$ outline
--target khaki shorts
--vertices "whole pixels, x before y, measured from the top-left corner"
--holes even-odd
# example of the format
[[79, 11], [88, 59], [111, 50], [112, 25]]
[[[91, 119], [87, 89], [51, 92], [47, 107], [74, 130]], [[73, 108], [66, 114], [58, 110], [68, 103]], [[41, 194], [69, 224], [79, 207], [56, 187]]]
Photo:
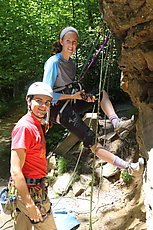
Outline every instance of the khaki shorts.
[[[32, 224], [28, 216], [28, 212], [24, 204], [23, 204], [22, 200], [20, 196], [17, 196], [16, 204], [17, 208], [21, 211], [17, 211], [17, 215], [16, 222], [14, 225], [14, 229], [17, 230], [31, 230], [32, 228]], [[44, 206], [47, 213], [47, 218], [42, 222], [36, 223], [38, 224], [33, 224], [35, 230], [57, 230], [54, 220], [53, 215], [51, 210], [51, 206], [49, 198], [47, 197], [45, 201], [43, 201], [42, 205]]]

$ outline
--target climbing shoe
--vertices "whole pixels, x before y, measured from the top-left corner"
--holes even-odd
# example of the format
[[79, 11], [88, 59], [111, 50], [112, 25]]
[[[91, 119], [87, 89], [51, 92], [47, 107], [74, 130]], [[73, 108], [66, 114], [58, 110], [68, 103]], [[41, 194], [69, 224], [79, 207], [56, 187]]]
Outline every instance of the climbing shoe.
[[142, 157], [138, 159], [138, 162], [134, 163], [129, 163], [129, 165], [127, 169], [128, 174], [135, 177], [142, 175], [144, 170], [144, 157], [143, 159]]
[[130, 119], [124, 118], [119, 119], [119, 120], [116, 125], [114, 129], [114, 130], [121, 139], [125, 139], [134, 126], [135, 125], [134, 114]]

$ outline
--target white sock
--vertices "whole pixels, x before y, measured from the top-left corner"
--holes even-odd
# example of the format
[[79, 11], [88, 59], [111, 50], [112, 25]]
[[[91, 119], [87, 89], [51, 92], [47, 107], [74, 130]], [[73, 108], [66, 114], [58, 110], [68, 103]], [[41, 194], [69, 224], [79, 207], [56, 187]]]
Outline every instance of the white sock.
[[111, 114], [113, 115], [109, 116], [109, 120], [110, 120], [114, 128], [115, 128], [117, 123], [118, 123], [119, 119], [120, 118], [116, 115], [118, 114]]
[[127, 169], [129, 165], [130, 164], [117, 156], [115, 156], [115, 159], [113, 163], [114, 165], [122, 169]]

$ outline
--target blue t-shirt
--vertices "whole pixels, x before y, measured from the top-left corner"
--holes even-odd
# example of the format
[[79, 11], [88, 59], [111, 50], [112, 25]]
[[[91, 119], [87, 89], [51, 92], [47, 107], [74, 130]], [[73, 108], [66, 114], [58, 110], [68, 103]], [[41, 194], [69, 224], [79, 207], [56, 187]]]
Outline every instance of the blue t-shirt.
[[[53, 92], [56, 88], [64, 86], [70, 84], [75, 80], [76, 70], [76, 66], [71, 57], [68, 61], [64, 59], [61, 53], [57, 53], [49, 58], [46, 62], [44, 66], [44, 71], [43, 82], [44, 82], [50, 85], [53, 90]], [[60, 95], [59, 93], [54, 92], [53, 96], [54, 98], [52, 102], [56, 104], [58, 100]]]

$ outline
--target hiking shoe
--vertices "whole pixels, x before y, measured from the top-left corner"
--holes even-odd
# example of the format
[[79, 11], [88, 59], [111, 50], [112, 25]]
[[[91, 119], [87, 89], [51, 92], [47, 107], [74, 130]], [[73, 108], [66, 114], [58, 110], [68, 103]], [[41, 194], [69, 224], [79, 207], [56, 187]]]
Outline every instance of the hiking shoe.
[[128, 174], [135, 177], [138, 176], [142, 175], [142, 174], [144, 170], [144, 158], [140, 158], [139, 157], [138, 162], [134, 163], [129, 163], [129, 165], [127, 169]]
[[135, 123], [134, 119], [134, 115], [129, 119], [125, 118], [121, 118], [117, 123], [114, 129], [114, 130], [121, 139], [127, 138], [126, 137], [132, 129], [133, 128]]

